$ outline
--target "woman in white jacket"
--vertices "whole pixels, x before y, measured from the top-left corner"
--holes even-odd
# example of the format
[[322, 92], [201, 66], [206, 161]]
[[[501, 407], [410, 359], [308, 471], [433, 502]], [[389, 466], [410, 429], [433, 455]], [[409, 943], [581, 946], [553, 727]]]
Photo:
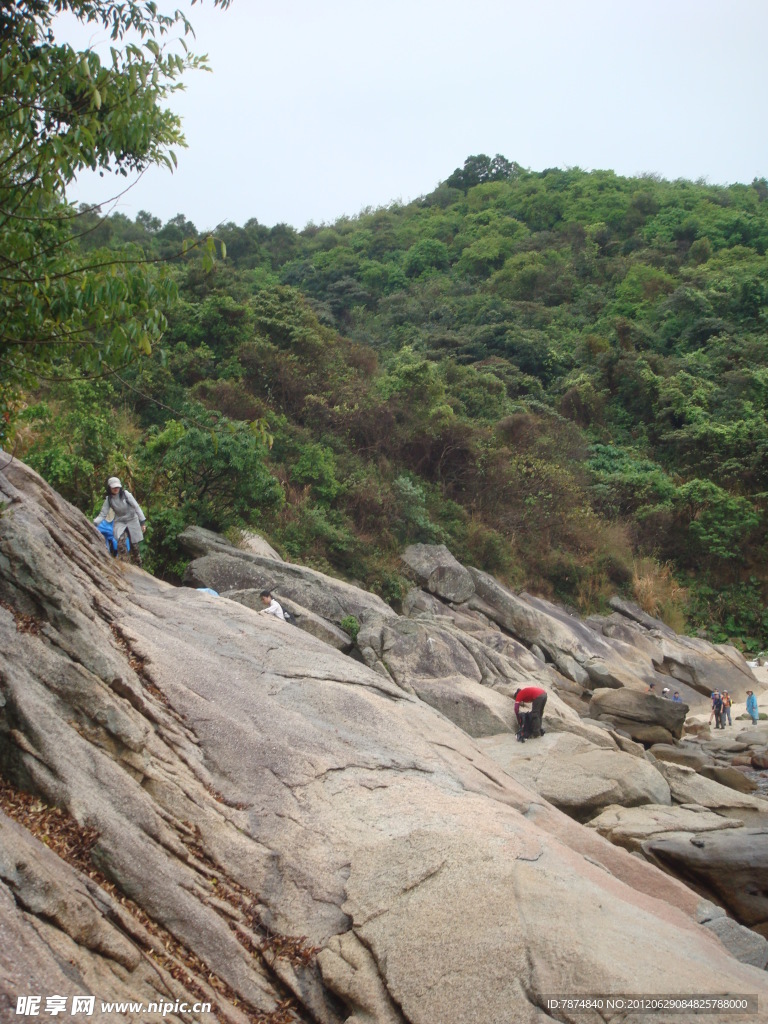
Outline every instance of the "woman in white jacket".
[[146, 529], [146, 519], [141, 508], [131, 493], [123, 489], [121, 482], [118, 477], [111, 477], [107, 482], [107, 492], [100, 512], [94, 520], [94, 525], [98, 526], [104, 520], [112, 522], [115, 540], [117, 544], [118, 555], [126, 549], [125, 539], [126, 533], [130, 541], [130, 554], [133, 561], [138, 565], [142, 564], [139, 547]]

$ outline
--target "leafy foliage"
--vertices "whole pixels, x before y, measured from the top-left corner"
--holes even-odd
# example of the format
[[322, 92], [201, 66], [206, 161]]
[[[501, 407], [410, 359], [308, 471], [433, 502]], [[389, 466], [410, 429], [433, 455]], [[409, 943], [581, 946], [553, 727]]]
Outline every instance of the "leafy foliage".
[[[123, 376], [134, 392], [121, 392], [141, 440], [130, 449], [152, 494], [165, 494], [174, 516], [258, 522], [288, 555], [364, 582], [395, 603], [405, 591], [397, 560], [403, 545], [416, 541], [446, 542], [459, 558], [584, 609], [595, 609], [617, 589], [638, 596], [666, 618], [748, 646], [768, 647], [768, 622], [759, 610], [768, 592], [765, 567], [768, 430], [768, 203], [768, 184], [717, 186], [569, 169], [529, 172], [502, 157], [473, 156], [429, 196], [298, 232], [286, 226], [226, 225], [221, 233], [231, 258], [205, 277], [183, 256], [173, 264], [182, 301], [169, 312], [165, 352]], [[199, 482], [155, 487], [151, 466], [171, 466], [173, 445], [199, 461], [204, 438], [193, 433], [203, 405], [214, 418], [201, 433], [252, 432], [265, 419], [274, 443], [254, 452], [262, 473], [279, 482], [285, 502], [263, 474], [260, 492], [240, 499], [224, 491], [215, 510], [186, 504]], [[176, 231], [192, 239], [195, 231], [183, 217], [162, 227], [145, 214], [135, 220], [109, 218], [110, 246], [130, 241], [155, 259]], [[150, 394], [176, 413], [141, 397]]]
[[[168, 47], [172, 31], [190, 32], [191, 27], [182, 12], [162, 15], [154, 3], [112, 3], [96, 0], [36, 0], [14, 5], [4, 4], [0, 13], [0, 154], [0, 272], [3, 284], [0, 294], [0, 367], [0, 415], [6, 424], [21, 389], [34, 385], [39, 375], [62, 375], [62, 366], [95, 374], [149, 353], [166, 328], [162, 309], [174, 295], [174, 281], [151, 272], [143, 251], [131, 245], [118, 252], [95, 249], [85, 254], [78, 243], [87, 229], [80, 213], [65, 201], [66, 190], [78, 173], [86, 168], [126, 176], [157, 162], [175, 166], [173, 147], [184, 144], [178, 117], [162, 105], [186, 70], [203, 67], [201, 59]], [[56, 14], [67, 11], [82, 23], [104, 26], [114, 43], [105, 62], [93, 49], [79, 51], [56, 41]], [[213, 0], [224, 8], [230, 0]]]

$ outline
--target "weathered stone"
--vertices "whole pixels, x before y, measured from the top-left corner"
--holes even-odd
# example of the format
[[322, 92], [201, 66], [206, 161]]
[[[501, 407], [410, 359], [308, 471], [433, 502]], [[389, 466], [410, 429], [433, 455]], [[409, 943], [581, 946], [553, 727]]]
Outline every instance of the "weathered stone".
[[632, 646], [611, 644], [577, 619], [551, 603], [527, 594], [516, 595], [486, 574], [471, 568], [476, 594], [469, 602], [470, 606], [484, 612], [529, 647], [534, 644], [542, 650], [564, 675], [569, 676], [574, 662], [586, 672], [593, 686], [625, 686], [644, 690], [656, 676], [649, 659], [642, 657]]
[[473, 595], [475, 587], [470, 573], [456, 560], [445, 545], [413, 544], [406, 548], [401, 557], [417, 581], [431, 593], [451, 602], [459, 604], [466, 602]]
[[694, 888], [718, 902], [736, 916], [739, 921], [768, 937], [768, 828], [745, 828], [726, 833], [714, 833], [699, 836], [694, 840], [686, 836], [656, 837], [643, 844], [645, 854], [686, 879]]
[[519, 744], [513, 736], [494, 736], [479, 742], [479, 746], [512, 777], [578, 820], [585, 820], [602, 808], [618, 803], [629, 805], [670, 803], [669, 787], [660, 773], [649, 763], [610, 747], [600, 746], [583, 737], [548, 732], [543, 739]]
[[750, 964], [764, 971], [768, 966], [768, 940], [751, 929], [746, 928], [730, 918], [724, 915], [706, 923], [706, 926], [713, 932], [728, 950], [730, 954], [743, 963]]
[[742, 828], [743, 823], [702, 808], [649, 805], [638, 807], [610, 806], [588, 822], [588, 826], [612, 842], [629, 850], [640, 851], [649, 840], [667, 833], [686, 834], [686, 838], [708, 832]]
[[722, 785], [744, 793], [753, 793], [757, 788], [757, 784], [741, 771], [733, 767], [714, 765], [706, 765], [699, 770], [704, 777], [714, 780]]
[[635, 605], [614, 596], [609, 603], [631, 628], [623, 629], [613, 616], [604, 623], [602, 630], [605, 635], [614, 635], [650, 654], [658, 671], [708, 697], [714, 689], [728, 690], [735, 700], [745, 700], [746, 689], [754, 689], [755, 679], [743, 656], [731, 645], [714, 645], [702, 639], [676, 634], [662, 622], [647, 615]]
[[[202, 992], [216, 986], [217, 1019], [228, 1024], [270, 1015], [290, 991], [300, 1021], [370, 1024], [464, 1024], [478, 1022], [539, 1021], [544, 993], [566, 991], [577, 976], [615, 991], [720, 991], [710, 964], [721, 965], [733, 990], [768, 995], [764, 974], [729, 957], [718, 941], [694, 920], [699, 897], [664, 873], [604, 841], [510, 778], [465, 732], [382, 672], [374, 672], [309, 635], [232, 602], [169, 586], [138, 570], [110, 563], [87, 519], [67, 509], [35, 474], [14, 463], [0, 477], [0, 597], [0, 755], [4, 777], [99, 833], [90, 853], [95, 866], [165, 934], [154, 951], [163, 961], [180, 946]], [[26, 944], [24, 958], [45, 965], [40, 991], [55, 991], [65, 963], [69, 979], [107, 1000], [124, 996], [126, 967], [83, 944], [77, 900], [64, 913], [78, 938], [22, 906], [23, 888], [0, 887], [0, 911]], [[243, 552], [232, 559], [269, 572], [267, 585], [338, 624], [339, 612], [375, 617], [386, 634], [393, 612], [356, 588]], [[498, 696], [529, 668], [524, 656], [477, 633], [465, 635], [466, 681]], [[291, 966], [268, 952], [274, 975], [251, 950], [282, 932], [322, 948], [321, 959]], [[611, 735], [559, 705], [556, 674], [526, 652], [537, 672], [548, 671], [553, 682], [546, 720], [591, 731], [613, 748]], [[147, 952], [133, 973], [146, 971], [136, 993], [183, 993]], [[441, 673], [459, 653], [456, 624], [448, 624], [433, 666]], [[95, 878], [86, 887], [110, 925], [123, 904], [106, 900]], [[391, 639], [431, 665], [417, 635], [396, 630]], [[336, 602], [333, 614], [319, 612], [318, 592]], [[126, 918], [119, 918], [121, 936], [140, 934]], [[88, 675], [67, 676], [66, 665], [77, 665]], [[102, 970], [92, 983], [84, 965]], [[141, 736], [138, 750], [123, 742]], [[36, 615], [34, 629], [20, 615]]]
[[190, 525], [177, 537], [181, 550], [195, 558], [216, 553], [230, 554], [236, 557], [242, 553], [257, 555], [278, 562], [283, 562], [282, 558], [268, 543], [265, 539], [251, 531], [242, 531], [240, 545], [234, 544], [219, 534], [195, 525]]
[[655, 744], [650, 747], [650, 752], [659, 760], [685, 766], [697, 771], [709, 764], [714, 764], [713, 758], [698, 747], [692, 744], [683, 742], [678, 744]]
[[[341, 651], [349, 651], [353, 645], [350, 635], [331, 622], [314, 613], [282, 595], [278, 595], [282, 607], [292, 616], [294, 624], [304, 631]], [[260, 597], [260, 590], [249, 589], [223, 592], [220, 596], [237, 602], [260, 613], [264, 607]]]
[[751, 766], [756, 769], [760, 770], [764, 770], [768, 769], [768, 751], [754, 752], [751, 757]]
[[185, 571], [184, 582], [187, 586], [195, 587], [199, 586], [210, 587], [220, 593], [236, 590], [255, 589], [270, 589], [337, 625], [345, 618], [351, 615], [360, 619], [368, 613], [394, 617], [395, 613], [378, 597], [352, 585], [319, 572], [287, 563], [279, 563], [245, 552], [236, 555], [215, 553], [198, 558], [191, 562]]
[[746, 793], [742, 793], [700, 774], [691, 768], [680, 764], [659, 761], [656, 766], [668, 783], [673, 801], [678, 804], [694, 804], [711, 809], [735, 809], [741, 811], [749, 810], [768, 815], [768, 800]]
[[[589, 706], [590, 717], [612, 720], [617, 723], [617, 727], [629, 732], [633, 739], [646, 742], [649, 734], [648, 727], [658, 727], [674, 738], [679, 739], [688, 709], [687, 705], [675, 703], [649, 693], [639, 693], [634, 690], [599, 689], [594, 691]], [[658, 742], [665, 742], [662, 738]]]

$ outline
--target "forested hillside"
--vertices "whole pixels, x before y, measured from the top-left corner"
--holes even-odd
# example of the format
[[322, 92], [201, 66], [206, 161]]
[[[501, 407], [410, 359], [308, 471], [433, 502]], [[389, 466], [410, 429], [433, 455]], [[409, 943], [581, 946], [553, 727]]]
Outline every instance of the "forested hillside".
[[222, 257], [208, 270], [191, 244], [201, 236], [182, 214], [163, 225], [150, 215], [79, 218], [80, 245], [87, 249], [134, 247], [163, 262], [178, 294], [163, 342], [152, 355], [115, 373], [43, 384], [16, 423], [15, 448], [59, 490], [89, 513], [100, 504], [106, 475], [117, 472], [143, 504], [151, 523], [148, 546], [153, 570], [172, 579], [182, 568], [174, 537], [190, 521], [221, 530], [257, 526], [284, 555], [361, 582], [396, 604], [404, 589], [397, 554], [410, 541], [445, 542], [459, 559], [588, 612], [619, 589], [680, 628], [704, 629], [712, 640], [732, 639], [753, 650], [768, 644], [766, 546], [768, 354], [768, 181], [727, 187], [573, 170], [526, 171], [505, 159], [477, 156], [424, 198], [297, 231], [285, 225], [225, 224], [215, 231]]

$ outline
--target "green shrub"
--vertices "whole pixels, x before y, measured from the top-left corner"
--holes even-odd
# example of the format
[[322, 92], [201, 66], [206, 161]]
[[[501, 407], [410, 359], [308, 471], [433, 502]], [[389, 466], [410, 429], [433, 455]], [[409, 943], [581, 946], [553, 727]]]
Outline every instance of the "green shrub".
[[349, 615], [341, 619], [340, 626], [350, 637], [354, 644], [357, 640], [360, 628], [360, 624], [357, 618], [353, 615]]

